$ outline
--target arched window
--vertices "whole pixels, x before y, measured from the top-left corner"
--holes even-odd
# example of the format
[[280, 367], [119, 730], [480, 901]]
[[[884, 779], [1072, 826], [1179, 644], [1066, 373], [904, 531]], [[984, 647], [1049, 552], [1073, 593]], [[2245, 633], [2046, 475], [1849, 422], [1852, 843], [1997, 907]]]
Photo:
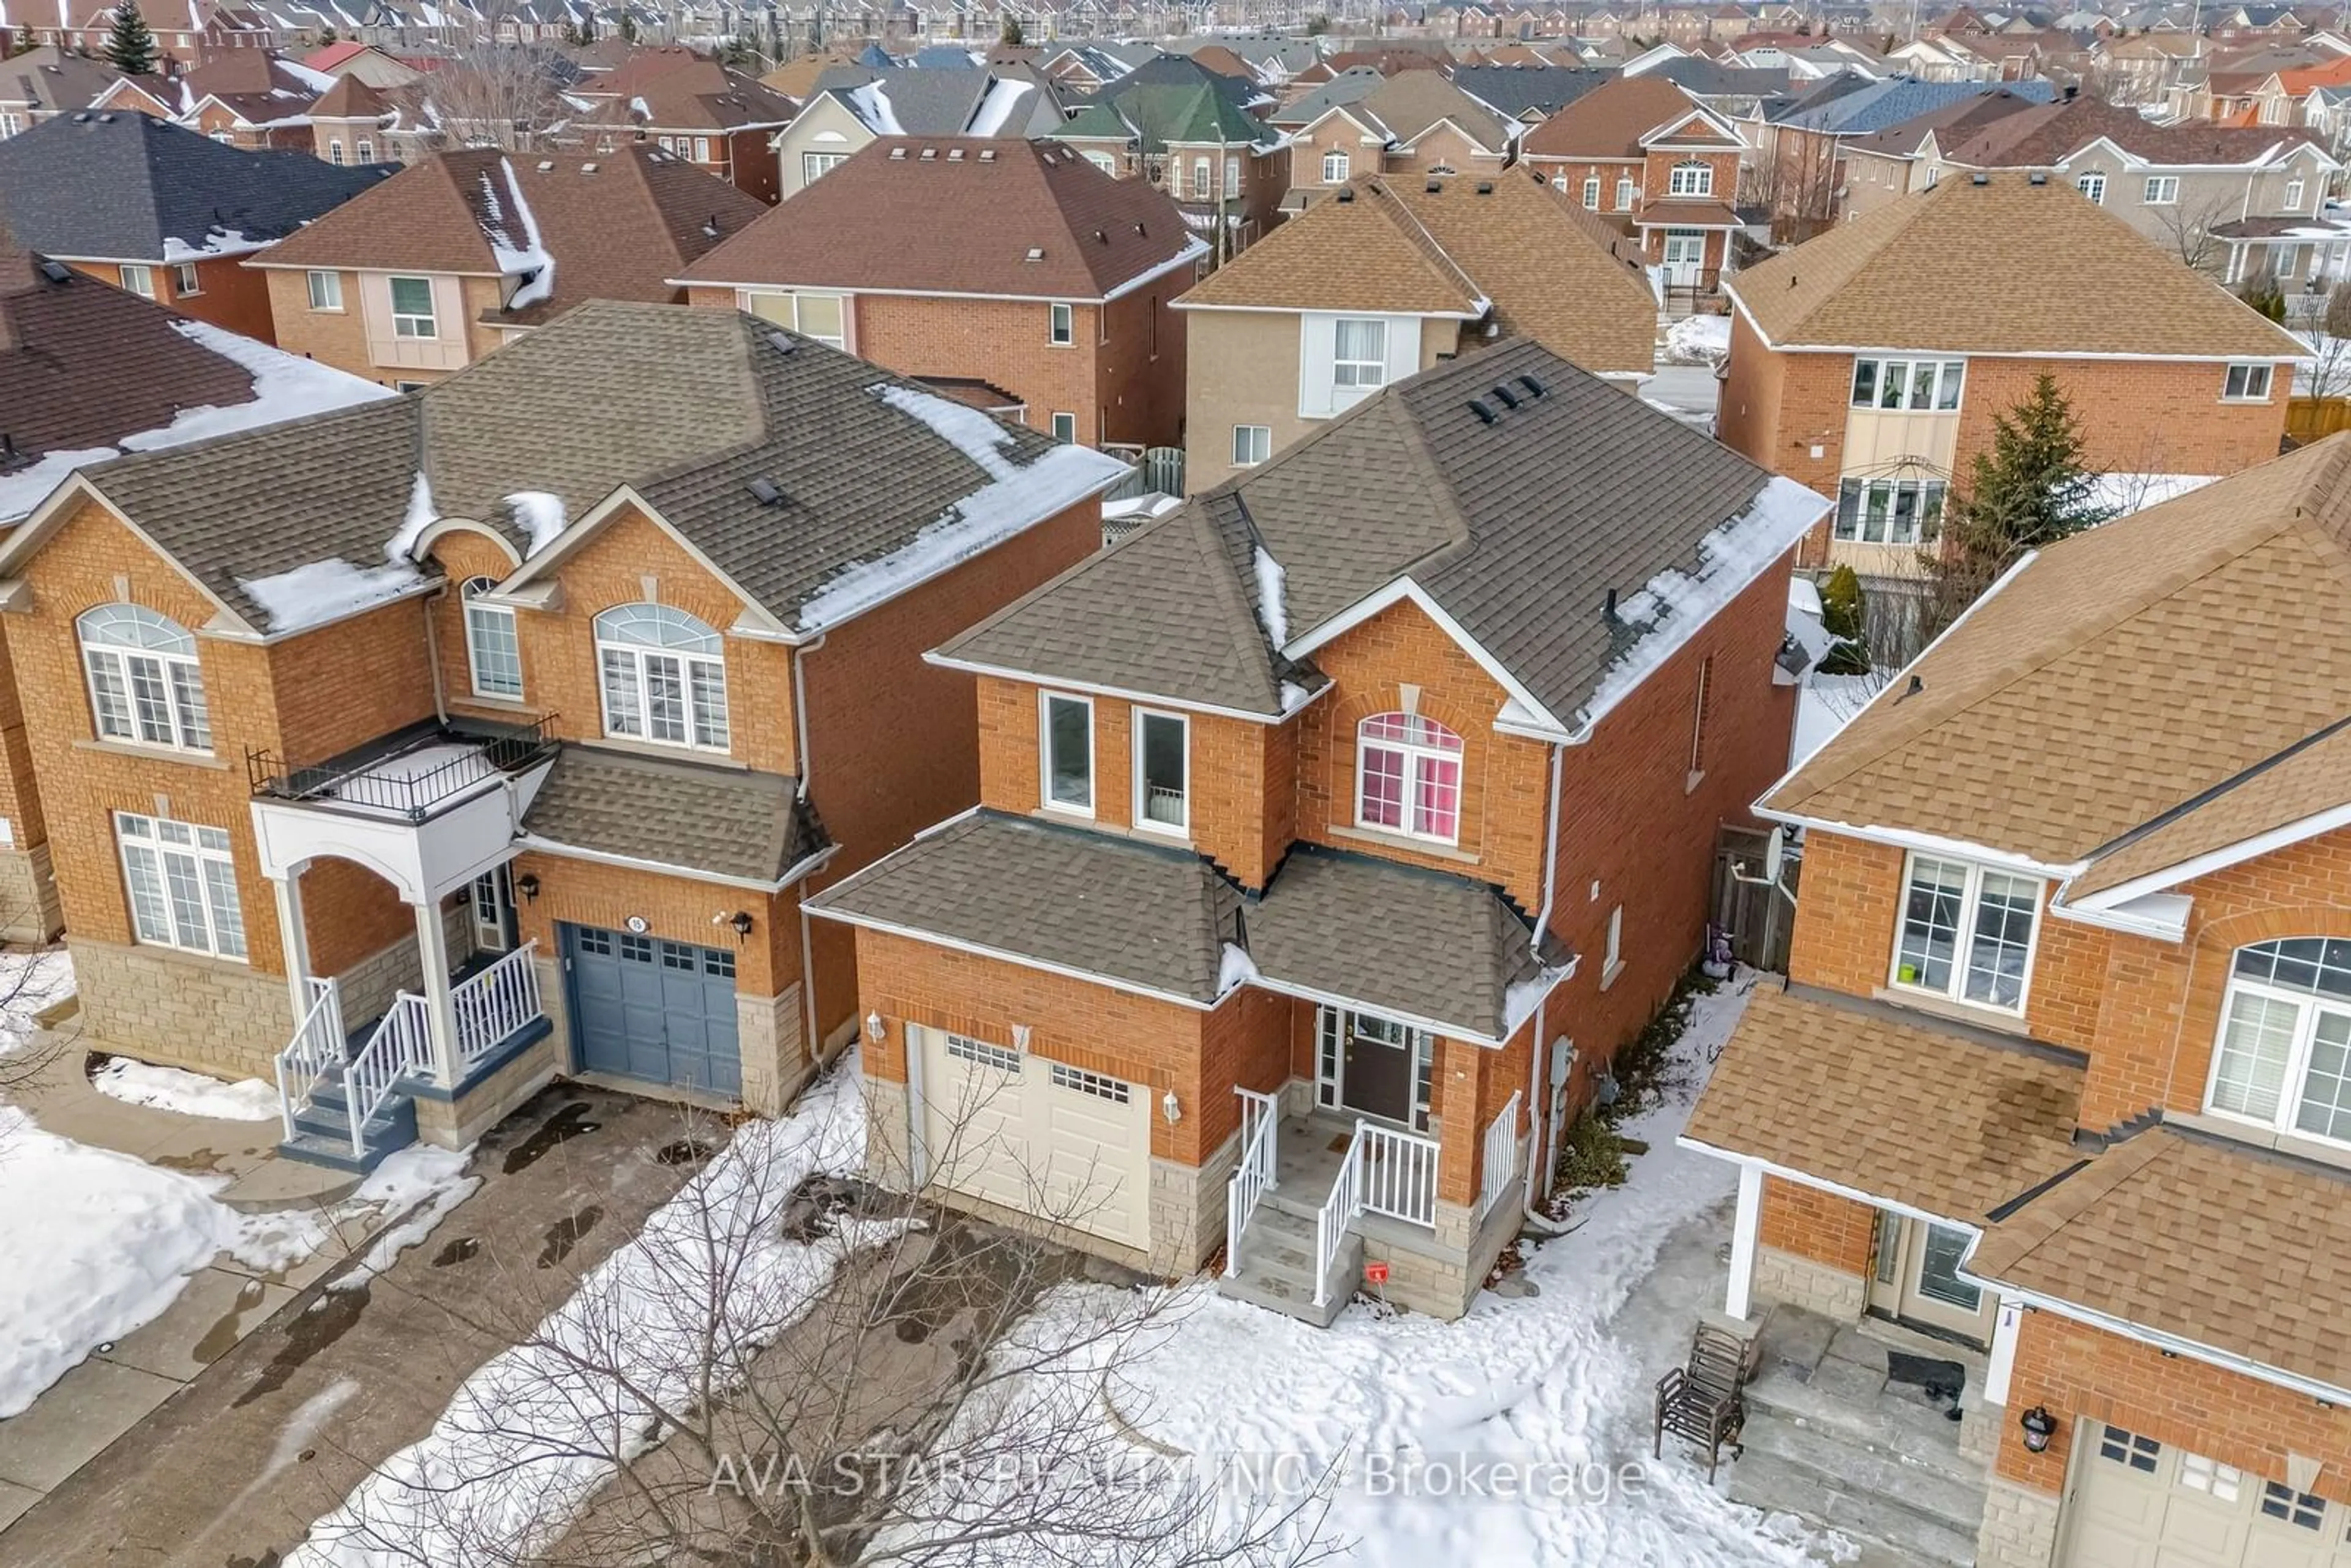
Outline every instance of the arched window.
[[1325, 152], [1322, 158], [1322, 181], [1324, 184], [1334, 185], [1345, 183], [1350, 176], [1350, 155], [1343, 149], [1332, 149]]
[[466, 580], [461, 588], [472, 689], [476, 695], [517, 700], [522, 695], [523, 685], [515, 615], [510, 608], [478, 601], [496, 589], [496, 579], [478, 575]]
[[1462, 738], [1447, 727], [1416, 715], [1388, 712], [1364, 719], [1358, 727], [1358, 825], [1449, 843], [1458, 840]]
[[1676, 197], [1701, 197], [1712, 194], [1713, 171], [1711, 166], [1701, 161], [1692, 160], [1675, 165], [1669, 172], [1669, 194]]
[[725, 749], [729, 741], [722, 640], [705, 622], [671, 606], [633, 602], [600, 612], [594, 622], [606, 735], [712, 749]]
[[2351, 939], [2307, 937], [2277, 940], [2241, 948], [2234, 957], [2207, 1094], [2208, 1109], [2279, 1130], [2351, 1143]]
[[91, 609], [78, 619], [97, 731], [99, 737], [201, 752], [211, 749], [209, 722], [195, 638], [181, 625], [154, 611], [136, 604], [112, 603]]

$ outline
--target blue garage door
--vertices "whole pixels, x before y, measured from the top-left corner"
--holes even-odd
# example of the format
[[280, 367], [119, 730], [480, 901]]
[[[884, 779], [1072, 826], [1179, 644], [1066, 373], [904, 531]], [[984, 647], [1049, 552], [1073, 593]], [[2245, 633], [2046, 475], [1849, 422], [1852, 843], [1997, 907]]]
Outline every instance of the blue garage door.
[[732, 1095], [740, 1092], [741, 1074], [735, 1001], [735, 956], [728, 951], [625, 932], [566, 924], [561, 928], [575, 1043], [585, 1069]]

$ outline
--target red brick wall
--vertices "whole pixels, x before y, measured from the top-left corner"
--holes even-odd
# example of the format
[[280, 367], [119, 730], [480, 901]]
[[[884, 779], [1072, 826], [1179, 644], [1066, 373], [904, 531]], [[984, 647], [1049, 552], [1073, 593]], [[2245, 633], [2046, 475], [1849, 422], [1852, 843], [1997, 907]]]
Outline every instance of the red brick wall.
[[1991, 449], [1994, 416], [2006, 413], [2029, 396], [2039, 373], [2051, 373], [2068, 400], [2082, 434], [2085, 466], [2091, 471], [2156, 472], [2225, 476], [2277, 455], [2293, 372], [2284, 361], [2273, 370], [2272, 396], [2262, 403], [2221, 402], [2224, 367], [2219, 363], [2178, 361], [1970, 360], [1960, 413], [1957, 472], [1967, 476], [1975, 454]]
[[[183, 294], [177, 289], [175, 269], [160, 262], [152, 265], [154, 300], [187, 315], [266, 343], [276, 343], [267, 286], [261, 273], [245, 267], [237, 257], [199, 261], [196, 266], [200, 288], [193, 294]], [[78, 261], [69, 264], [78, 272], [114, 287], [120, 287], [120, 267], [114, 263]]]
[[1871, 1206], [1787, 1180], [1765, 1177], [1758, 1239], [1761, 1246], [1813, 1260], [1849, 1275], [1865, 1276], [1872, 1269], [1877, 1211]]
[[1767, 347], [1743, 311], [1734, 313], [1731, 347], [1719, 406], [1718, 431], [1720, 441], [1761, 465], [1828, 496], [1835, 495], [1851, 387], [1851, 355], [1783, 353]]
[[[1600, 182], [1597, 204], [1590, 210], [1608, 216], [1636, 212], [1641, 202], [1644, 170], [1640, 162], [1548, 157], [1537, 155], [1524, 161], [1578, 205], [1582, 205], [1586, 180], [1596, 177]], [[1618, 207], [1616, 201], [1618, 181], [1629, 177], [1635, 183], [1632, 207]]]

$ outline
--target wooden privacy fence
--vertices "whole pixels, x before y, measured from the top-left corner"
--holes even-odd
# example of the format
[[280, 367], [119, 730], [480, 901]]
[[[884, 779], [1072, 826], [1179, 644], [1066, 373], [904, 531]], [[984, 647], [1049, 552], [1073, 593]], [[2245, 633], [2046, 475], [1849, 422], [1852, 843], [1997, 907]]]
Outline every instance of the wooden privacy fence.
[[2289, 400], [2286, 424], [2287, 433], [2296, 443], [2306, 444], [2351, 428], [2351, 397], [2294, 397]]
[[1801, 845], [1792, 840], [1785, 848], [1777, 884], [1756, 881], [1763, 876], [1769, 832], [1726, 824], [1719, 829], [1713, 879], [1712, 920], [1725, 936], [1739, 961], [1753, 968], [1784, 974], [1787, 968], [1801, 868]]

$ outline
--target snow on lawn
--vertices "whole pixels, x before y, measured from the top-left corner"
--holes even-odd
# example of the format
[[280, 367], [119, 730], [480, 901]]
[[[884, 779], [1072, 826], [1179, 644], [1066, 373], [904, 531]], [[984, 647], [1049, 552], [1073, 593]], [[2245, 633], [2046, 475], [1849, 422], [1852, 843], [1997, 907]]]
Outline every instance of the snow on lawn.
[[1730, 319], [1726, 316], [1695, 315], [1672, 323], [1666, 331], [1665, 357], [1672, 363], [1719, 365], [1728, 358], [1730, 345]]
[[[1663, 1464], [1649, 1459], [1649, 1411], [1655, 1372], [1611, 1335], [1610, 1320], [1651, 1269], [1668, 1233], [1734, 1194], [1732, 1167], [1675, 1145], [1707, 1065], [1743, 1011], [1750, 972], [1699, 999], [1676, 1054], [1692, 1082], [1620, 1130], [1648, 1144], [1626, 1186], [1585, 1201], [1580, 1229], [1531, 1250], [1524, 1274], [1541, 1294], [1514, 1300], [1486, 1292], [1453, 1324], [1410, 1313], [1384, 1318], [1359, 1301], [1326, 1332], [1217, 1295], [1206, 1279], [1171, 1288], [1186, 1299], [1169, 1328], [1111, 1371], [1094, 1416], [1105, 1464], [1172, 1452], [1190, 1456], [1196, 1478], [1212, 1481], [1230, 1519], [1270, 1495], [1256, 1487], [1286, 1457], [1292, 1479], [1339, 1469], [1323, 1534], [1358, 1568], [1430, 1568], [1434, 1564], [1539, 1563], [1555, 1568], [1792, 1568], [1838, 1550], [1840, 1543], [1727, 1501], [1671, 1444]], [[1404, 1477], [1416, 1473], [1429, 1490], [1476, 1460], [1506, 1460], [1578, 1480], [1571, 1497], [1401, 1495]], [[1041, 1310], [1079, 1324], [1102, 1319], [1107, 1286], [1076, 1286], [1057, 1292]], [[1599, 1477], [1637, 1460], [1640, 1482], [1599, 1501]], [[1717, 1301], [1693, 1300], [1682, 1305], [1690, 1322]]]
[[117, 1057], [91, 1076], [90, 1082], [99, 1092], [126, 1103], [193, 1116], [234, 1120], [267, 1121], [278, 1118], [280, 1112], [277, 1090], [256, 1078], [230, 1082], [199, 1073]]
[[[747, 1120], [711, 1163], [584, 1279], [577, 1293], [522, 1340], [469, 1376], [425, 1437], [385, 1460], [287, 1558], [287, 1568], [413, 1568], [413, 1564], [516, 1561], [557, 1534], [611, 1473], [610, 1433], [643, 1433], [654, 1410], [635, 1391], [643, 1389], [661, 1408], [680, 1409], [692, 1398], [705, 1353], [725, 1375], [803, 1315], [829, 1282], [847, 1249], [784, 1239], [780, 1214], [804, 1179], [818, 1171], [855, 1172], [863, 1163], [865, 1122], [854, 1051], [784, 1120]], [[723, 1304], [715, 1322], [698, 1305], [714, 1298]], [[726, 1271], [723, 1288], [710, 1278], [714, 1266]]]
[[1799, 692], [1792, 764], [1800, 767], [1848, 724], [1886, 684], [1886, 677], [1879, 674], [1843, 675], [1814, 675]]
[[30, 1043], [36, 1029], [35, 1015], [73, 993], [75, 984], [71, 958], [67, 951], [60, 948], [36, 952], [0, 952], [0, 1057], [5, 1057]]

